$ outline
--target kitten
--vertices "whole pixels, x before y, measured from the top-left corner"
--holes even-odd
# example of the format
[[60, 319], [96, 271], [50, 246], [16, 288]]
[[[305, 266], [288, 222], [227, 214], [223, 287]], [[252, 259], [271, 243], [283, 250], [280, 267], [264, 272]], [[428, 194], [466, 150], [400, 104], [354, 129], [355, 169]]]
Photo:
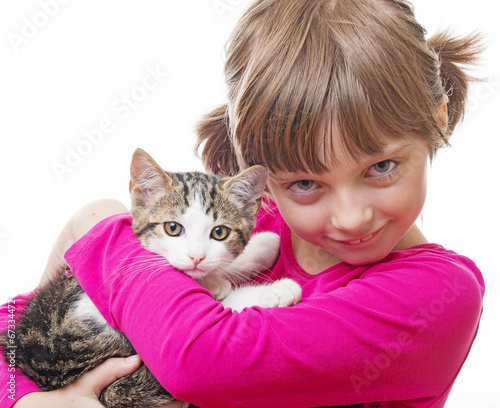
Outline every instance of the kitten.
[[[169, 263], [195, 279], [227, 307], [240, 310], [247, 306], [259, 305], [263, 307], [288, 306], [300, 301], [301, 287], [289, 278], [266, 285], [238, 287], [275, 263], [279, 250], [279, 237], [272, 233], [251, 234], [264, 190], [267, 173], [263, 166], [255, 166], [232, 178], [222, 178], [197, 172], [189, 173], [170, 173], [163, 171], [147, 153], [137, 148], [132, 160], [130, 189], [132, 201], [131, 208], [133, 232], [145, 248], [162, 256], [161, 261]], [[43, 390], [49, 391], [69, 384], [108, 358], [135, 354], [134, 349], [125, 336], [111, 328], [74, 278], [63, 275], [41, 288], [30, 302], [16, 326], [16, 365]], [[139, 370], [114, 382], [101, 393], [100, 400], [107, 408], [156, 407], [176, 400], [157, 381], [143, 364]], [[5, 332], [0, 339], [5, 357], [9, 349], [9, 340]]]
[[255, 166], [232, 178], [223, 178], [198, 172], [186, 173], [167, 173], [146, 153], [138, 148], [132, 160], [130, 189], [132, 200], [131, 212], [133, 219], [132, 225], [134, 232], [145, 248], [164, 257], [173, 266], [195, 279], [227, 307], [240, 311], [245, 307], [257, 305], [262, 307], [289, 306], [300, 301], [301, 289], [293, 280], [285, 279], [272, 283], [270, 287], [265, 285], [237, 287], [242, 283], [253, 279], [257, 274], [273, 265], [279, 252], [279, 236], [269, 231], [251, 236], [267, 177], [267, 170], [262, 166]]

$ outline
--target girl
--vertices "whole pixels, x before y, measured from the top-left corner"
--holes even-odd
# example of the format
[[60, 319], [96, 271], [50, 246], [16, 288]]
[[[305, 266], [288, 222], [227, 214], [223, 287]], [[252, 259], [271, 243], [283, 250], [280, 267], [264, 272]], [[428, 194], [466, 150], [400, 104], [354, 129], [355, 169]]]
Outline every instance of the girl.
[[[257, 0], [242, 18], [229, 42], [226, 69], [229, 102], [206, 116], [199, 125], [199, 146], [205, 166], [215, 173], [232, 174], [253, 164], [263, 164], [269, 169], [268, 198], [259, 215], [257, 231], [274, 231], [282, 237], [281, 254], [274, 268], [260, 280], [292, 277], [303, 287], [303, 301], [291, 308], [267, 309], [251, 308], [239, 313], [226, 309], [189, 277], [170, 268], [126, 283], [109, 277], [141, 258], [145, 273], [149, 273], [145, 257], [150, 256], [133, 237], [128, 214], [105, 217], [127, 209], [111, 201], [93, 203], [77, 214], [64, 230], [43, 279], [61, 270], [63, 251], [76, 241], [66, 253], [66, 260], [84, 288], [110, 324], [124, 332], [158, 380], [177, 397], [203, 407], [312, 407], [363, 403], [364, 407], [442, 407], [475, 338], [481, 313], [484, 283], [480, 272], [471, 260], [428, 241], [415, 224], [425, 201], [427, 164], [439, 148], [448, 145], [449, 136], [463, 115], [469, 79], [462, 67], [474, 61], [479, 49], [478, 37], [453, 38], [445, 32], [426, 41], [424, 29], [416, 22], [411, 5], [404, 0]], [[90, 395], [93, 400], [106, 381], [93, 372], [70, 388], [48, 393], [30, 393], [37, 389], [18, 374], [17, 406], [68, 406], [68, 400]], [[115, 362], [117, 369], [97, 367], [115, 378], [136, 367]], [[7, 368], [4, 364], [1, 374], [8, 381]]]

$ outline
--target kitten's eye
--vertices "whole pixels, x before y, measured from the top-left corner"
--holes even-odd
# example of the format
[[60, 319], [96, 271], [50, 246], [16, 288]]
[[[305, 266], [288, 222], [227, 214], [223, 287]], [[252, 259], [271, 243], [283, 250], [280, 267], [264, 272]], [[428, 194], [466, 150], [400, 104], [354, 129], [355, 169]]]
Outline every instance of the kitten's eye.
[[171, 236], [178, 236], [182, 235], [184, 231], [184, 227], [180, 224], [176, 222], [167, 222], [165, 223], [164, 224], [164, 229], [167, 234]]
[[215, 239], [216, 240], [221, 241], [225, 239], [229, 236], [231, 230], [228, 227], [224, 226], [216, 226], [211, 232], [211, 238]]

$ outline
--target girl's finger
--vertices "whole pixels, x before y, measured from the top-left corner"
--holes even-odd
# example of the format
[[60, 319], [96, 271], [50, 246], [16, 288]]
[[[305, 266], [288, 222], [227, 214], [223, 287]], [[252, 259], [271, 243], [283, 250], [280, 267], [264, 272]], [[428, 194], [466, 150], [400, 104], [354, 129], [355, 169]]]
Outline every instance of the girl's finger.
[[77, 380], [73, 385], [76, 387], [81, 387], [91, 394], [99, 396], [106, 387], [118, 379], [133, 372], [139, 368], [142, 362], [138, 354], [127, 358], [110, 358], [100, 365], [87, 373]]

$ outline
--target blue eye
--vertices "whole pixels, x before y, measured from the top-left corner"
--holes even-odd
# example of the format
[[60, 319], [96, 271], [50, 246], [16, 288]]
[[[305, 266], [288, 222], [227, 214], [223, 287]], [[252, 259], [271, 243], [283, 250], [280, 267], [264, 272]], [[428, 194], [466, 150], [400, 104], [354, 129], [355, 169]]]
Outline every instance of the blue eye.
[[364, 176], [375, 181], [385, 182], [393, 179], [399, 173], [400, 163], [394, 160], [387, 159], [376, 163], [370, 166], [366, 172]]
[[307, 191], [311, 190], [314, 186], [314, 182], [310, 180], [300, 180], [295, 183], [296, 187], [302, 191]]
[[390, 175], [397, 168], [398, 164], [395, 160], [383, 160], [371, 166], [366, 174], [370, 177], [374, 177], [378, 178]]
[[165, 222], [164, 225], [164, 229], [166, 233], [170, 236], [174, 236], [174, 237], [182, 235], [184, 232], [184, 227], [180, 224], [176, 222]]
[[394, 168], [396, 164], [394, 161], [390, 160], [384, 160], [373, 165], [373, 169], [378, 173], [381, 174], [385, 174], [389, 172]]
[[287, 192], [288, 196], [295, 200], [303, 201], [312, 199], [312, 197], [316, 197], [317, 193], [321, 190], [321, 185], [317, 181], [304, 179], [292, 182], [285, 186], [284, 190]]
[[289, 185], [287, 189], [291, 190], [293, 192], [298, 194], [305, 193], [309, 192], [313, 190], [317, 187], [317, 183], [315, 181], [311, 180], [300, 180], [294, 182]]

